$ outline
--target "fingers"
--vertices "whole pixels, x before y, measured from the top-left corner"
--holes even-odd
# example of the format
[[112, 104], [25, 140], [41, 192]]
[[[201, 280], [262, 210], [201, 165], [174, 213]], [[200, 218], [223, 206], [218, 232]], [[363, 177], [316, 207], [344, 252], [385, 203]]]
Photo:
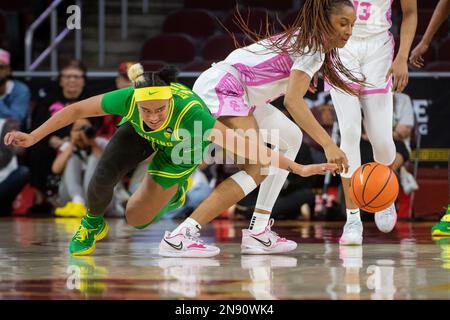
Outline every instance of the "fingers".
[[313, 78], [313, 83], [315, 88], [317, 89], [318, 83], [319, 75], [316, 73]]
[[416, 55], [412, 54], [409, 60], [410, 64], [417, 68], [422, 68], [424, 65], [424, 60], [422, 56], [420, 55]]
[[409, 79], [408, 74], [401, 76], [398, 83], [397, 92], [401, 92], [406, 88]]
[[387, 82], [392, 74], [393, 74], [393, 68], [391, 67], [388, 71], [386, 75], [385, 80]]
[[20, 140], [20, 136], [16, 136], [16, 133], [14, 132], [10, 132], [5, 135], [4, 140], [5, 145], [18, 144], [19, 140]]

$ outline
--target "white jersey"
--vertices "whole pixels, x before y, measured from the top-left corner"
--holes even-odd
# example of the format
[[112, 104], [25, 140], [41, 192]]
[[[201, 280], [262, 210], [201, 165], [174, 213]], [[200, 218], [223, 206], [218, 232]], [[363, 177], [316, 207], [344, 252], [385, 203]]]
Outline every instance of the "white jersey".
[[263, 40], [249, 46], [234, 50], [224, 61], [224, 63], [233, 66], [239, 73], [240, 80], [245, 88], [250, 105], [257, 106], [272, 101], [286, 93], [288, 79], [290, 74], [291, 70], [298, 70], [303, 71], [311, 77], [321, 68], [324, 59], [324, 55], [318, 52], [300, 55], [295, 55], [284, 53], [278, 53], [268, 49], [269, 40]]
[[392, 12], [392, 4], [393, 0], [353, 0], [355, 10], [357, 16], [357, 20], [353, 29], [353, 36], [364, 38], [386, 32], [391, 28], [392, 24], [391, 16]]

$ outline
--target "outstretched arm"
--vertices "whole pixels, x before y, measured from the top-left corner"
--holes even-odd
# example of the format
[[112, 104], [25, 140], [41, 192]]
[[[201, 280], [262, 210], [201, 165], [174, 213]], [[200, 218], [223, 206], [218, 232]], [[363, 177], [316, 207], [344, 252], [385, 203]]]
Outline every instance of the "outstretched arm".
[[298, 70], [293, 70], [290, 75], [287, 90], [284, 101], [284, 105], [295, 121], [300, 127], [310, 135], [312, 139], [316, 141], [324, 150], [328, 162], [337, 164], [339, 172], [347, 172], [348, 168], [348, 161], [344, 152], [338, 148], [324, 128], [319, 123], [313, 115], [304, 99], [303, 99], [310, 85], [311, 78], [305, 72]]
[[78, 119], [90, 117], [93, 117], [106, 115], [101, 106], [103, 95], [99, 95], [92, 97], [70, 105], [61, 110], [29, 134], [17, 131], [8, 133], [3, 140], [6, 145], [12, 144], [23, 147], [30, 147], [51, 133], [69, 125]]
[[301, 176], [309, 176], [319, 174], [324, 174], [328, 171], [334, 171], [338, 169], [336, 164], [327, 163], [312, 165], [302, 165], [293, 161], [263, 145], [258, 143], [256, 138], [244, 137], [238, 134], [233, 130], [223, 124], [219, 121], [216, 122], [209, 138], [212, 142], [231, 152], [252, 162], [264, 165], [265, 166], [269, 165], [287, 170]]
[[440, 0], [435, 9], [433, 15], [424, 35], [418, 45], [414, 48], [412, 52], [409, 60], [411, 64], [418, 68], [422, 68], [424, 65], [424, 61], [423, 56], [427, 51], [432, 40], [434, 36], [444, 21], [446, 21], [450, 13], [450, 0]]

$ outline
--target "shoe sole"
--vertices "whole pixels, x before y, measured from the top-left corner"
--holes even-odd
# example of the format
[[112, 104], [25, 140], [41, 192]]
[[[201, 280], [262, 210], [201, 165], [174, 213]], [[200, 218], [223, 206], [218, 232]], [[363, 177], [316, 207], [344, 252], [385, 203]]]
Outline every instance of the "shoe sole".
[[243, 246], [241, 244], [241, 254], [263, 255], [266, 254], [273, 254], [286, 253], [294, 250], [297, 248], [297, 244], [291, 248], [277, 249], [270, 248], [272, 249], [267, 249], [259, 247]]
[[196, 258], [206, 258], [215, 256], [219, 254], [220, 253], [220, 249], [213, 251], [206, 252], [202, 251], [195, 251], [191, 250], [187, 251], [180, 251], [174, 252], [166, 250], [163, 250], [159, 249], [159, 255], [165, 257], [175, 257]]
[[362, 239], [359, 241], [346, 241], [348, 242], [341, 240], [339, 240], [339, 245], [348, 246], [361, 246], [362, 244]]
[[437, 230], [432, 232], [432, 236], [445, 237], [450, 237], [450, 232], [444, 232], [440, 230]]
[[107, 234], [109, 230], [109, 227], [107, 223], [105, 221], [105, 227], [98, 235], [94, 236], [94, 241], [92, 246], [88, 249], [84, 251], [73, 253], [71, 254], [74, 256], [83, 256], [90, 255], [96, 248], [95, 244], [97, 243], [95, 242], [102, 240]]

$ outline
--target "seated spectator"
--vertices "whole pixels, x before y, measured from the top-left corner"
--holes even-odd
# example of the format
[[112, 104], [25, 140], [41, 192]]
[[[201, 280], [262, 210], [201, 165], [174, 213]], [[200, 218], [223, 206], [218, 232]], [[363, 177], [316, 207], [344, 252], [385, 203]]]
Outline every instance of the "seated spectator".
[[100, 137], [96, 137], [96, 132], [90, 119], [81, 119], [74, 122], [70, 131], [70, 140], [65, 142], [60, 146], [59, 151], [51, 167], [53, 174], [62, 175], [58, 196], [60, 201], [64, 206], [56, 209], [55, 214], [58, 216], [68, 216], [83, 217], [86, 213], [86, 207], [85, 207], [88, 184], [93, 174], [99, 159], [108, 141]]
[[[394, 140], [398, 140], [403, 141], [409, 153], [411, 152], [411, 148], [410, 143], [412, 131], [414, 127], [414, 112], [411, 99], [408, 95], [401, 93], [394, 93], [394, 127], [393, 132]], [[408, 194], [418, 189], [418, 185], [413, 175], [403, 165], [400, 169], [400, 182], [405, 193]]]
[[[89, 94], [85, 92], [86, 76], [87, 70], [81, 62], [76, 60], [71, 60], [61, 68], [59, 78], [59, 86], [54, 90], [48, 91], [37, 104], [31, 115], [31, 131], [35, 129], [57, 112], [69, 104], [76, 102], [89, 97]], [[56, 155], [56, 151], [60, 148], [64, 141], [69, 139], [70, 126], [59, 130], [52, 135], [43, 139], [29, 150], [29, 165], [31, 172], [31, 185], [39, 190], [38, 199], [46, 199], [48, 186], [47, 182], [51, 174], [51, 167]]]
[[10, 55], [8, 51], [0, 49], [0, 119], [12, 119], [18, 122], [20, 125], [19, 129], [24, 128], [29, 106], [30, 98], [30, 92], [27, 86], [21, 81], [10, 79], [11, 75], [10, 60]]
[[28, 181], [29, 179], [29, 170], [27, 167], [18, 165], [17, 154], [21, 151], [19, 148], [12, 146], [5, 146], [3, 143], [3, 139], [7, 132], [21, 129], [18, 123], [12, 120], [0, 119], [0, 138], [2, 142], [0, 144], [0, 215], [7, 215], [11, 214], [13, 201], [17, 196]]
[[[122, 118], [121, 116], [113, 115], [108, 115], [103, 117], [103, 124], [99, 128], [97, 134], [98, 136], [110, 139], [115, 132], [118, 125]], [[117, 78], [116, 76], [115, 80], [116, 88], [119, 89], [125, 88], [131, 85], [131, 81], [129, 79], [127, 74], [128, 68], [137, 62], [124, 62], [119, 65]]]

